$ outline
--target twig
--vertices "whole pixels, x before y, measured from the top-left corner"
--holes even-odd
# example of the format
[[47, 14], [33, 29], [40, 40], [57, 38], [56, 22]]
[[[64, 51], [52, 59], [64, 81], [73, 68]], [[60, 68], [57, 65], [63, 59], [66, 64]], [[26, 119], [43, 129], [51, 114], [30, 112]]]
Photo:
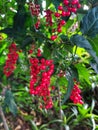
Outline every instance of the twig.
[[[58, 94], [59, 106], [60, 110], [59, 111], [61, 121], [63, 119], [62, 114], [61, 101], [61, 97], [60, 88], [58, 86]], [[60, 129], [61, 130], [63, 130], [63, 126], [61, 124]]]
[[9, 130], [5, 117], [1, 106], [0, 107], [0, 114], [3, 121], [4, 127], [5, 130]]

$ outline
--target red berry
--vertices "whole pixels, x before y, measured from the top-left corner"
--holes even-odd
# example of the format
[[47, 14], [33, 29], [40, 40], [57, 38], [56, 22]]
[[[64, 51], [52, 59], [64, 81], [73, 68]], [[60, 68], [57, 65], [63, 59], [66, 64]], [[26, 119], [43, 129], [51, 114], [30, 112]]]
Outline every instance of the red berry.
[[41, 55], [41, 53], [38, 53], [37, 56], [40, 57]]
[[38, 20], [35, 24], [35, 28], [38, 29], [40, 25], [40, 21]]
[[64, 11], [63, 10], [61, 15], [63, 16], [66, 16], [66, 12]]
[[58, 6], [58, 10], [62, 10], [61, 11], [63, 10], [63, 6]]
[[66, 11], [66, 16], [70, 16], [70, 11], [68, 11], [67, 13]]
[[55, 17], [60, 17], [60, 15], [57, 11], [55, 14]]
[[66, 7], [69, 3], [69, 1], [68, 0], [64, 0], [63, 2]]
[[76, 13], [77, 9], [76, 8], [72, 8], [71, 10], [72, 12]]
[[66, 23], [64, 20], [61, 20], [60, 23], [62, 26]]
[[78, 3], [77, 6], [77, 8], [81, 8], [81, 4]]
[[57, 35], [52, 35], [51, 38], [52, 42], [53, 41], [57, 38]]
[[78, 0], [74, 0], [70, 3], [73, 5], [77, 4], [79, 1]]
[[53, 89], [51, 90], [55, 90], [55, 86], [50, 87]]
[[61, 27], [58, 27], [57, 30], [57, 32], [61, 33], [62, 31]]
[[33, 50], [31, 48], [29, 51], [29, 54], [32, 54]]

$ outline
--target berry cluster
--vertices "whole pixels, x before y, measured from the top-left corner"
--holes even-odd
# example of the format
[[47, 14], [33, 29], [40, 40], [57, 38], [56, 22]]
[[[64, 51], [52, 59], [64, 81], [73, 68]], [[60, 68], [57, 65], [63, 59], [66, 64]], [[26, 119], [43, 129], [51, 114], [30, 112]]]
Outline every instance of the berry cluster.
[[[30, 94], [36, 95], [42, 98], [44, 107], [47, 109], [48, 109], [52, 108], [53, 104], [52, 99], [50, 93], [49, 86], [50, 88], [50, 78], [54, 70], [54, 65], [52, 60], [47, 60], [43, 58], [32, 58], [31, 56], [30, 61], [30, 65], [31, 63], [30, 70], [31, 77], [30, 82]], [[38, 48], [38, 54], [41, 54], [40, 50]]]
[[33, 54], [31, 53], [35, 54], [33, 53], [36, 49], [37, 53], [35, 55], [38, 57], [40, 57], [42, 54], [40, 49], [37, 49], [37, 51], [35, 45], [32, 45], [30, 50], [28, 52], [29, 54]]
[[37, 5], [33, 3], [30, 3], [29, 6], [30, 6], [31, 14], [34, 16], [38, 16], [40, 12], [40, 5]]
[[44, 11], [46, 14], [45, 16], [46, 20], [46, 24], [47, 22], [46, 26], [52, 26], [53, 24], [52, 18], [53, 10], [52, 12], [49, 8], [48, 10]]
[[75, 84], [70, 96], [70, 98], [73, 102], [75, 104], [83, 104], [82, 98], [80, 94], [81, 94], [81, 90], [79, 89], [78, 84]]
[[[46, 15], [45, 14], [46, 22], [47, 24], [45, 25], [51, 27], [52, 29], [52, 33], [53, 33], [51, 36], [51, 40], [53, 40], [53, 41], [57, 38], [57, 34], [62, 32], [62, 28], [66, 23], [64, 19], [63, 21], [61, 17], [65, 17], [70, 16], [70, 15], [72, 12], [76, 13], [77, 9], [81, 7], [80, 3], [79, 5], [79, 0], [63, 0], [63, 1], [62, 5], [59, 5], [58, 7], [58, 11], [56, 12], [54, 12], [49, 9], [45, 11]], [[55, 26], [55, 24], [56, 24], [57, 24], [55, 29], [52, 28]], [[53, 18], [55, 17], [55, 22]]]
[[62, 16], [69, 16], [72, 12], [75, 13], [76, 13], [77, 9], [81, 7], [80, 2], [79, 4], [79, 0], [63, 0], [63, 6], [57, 8], [62, 11]]
[[18, 58], [18, 53], [16, 52], [17, 50], [16, 44], [14, 43], [12, 43], [9, 47], [9, 54], [8, 52], [6, 63], [4, 67], [4, 74], [8, 77], [12, 74], [16, 67], [16, 63]]
[[[57, 39], [58, 34], [62, 32], [62, 27], [66, 24], [65, 20], [62, 20], [62, 17], [66, 17], [71, 16], [69, 15], [73, 12], [76, 13], [77, 9], [81, 7], [80, 3], [79, 5], [79, 0], [63, 0], [62, 4], [58, 6], [58, 8], [57, 12], [53, 12], [52, 10], [48, 9], [45, 11], [44, 11], [46, 14], [45, 13], [46, 25], [49, 29], [50, 31], [51, 29], [51, 37], [50, 39], [54, 41], [56, 39]], [[32, 15], [37, 17], [37, 21], [34, 26], [35, 26], [36, 29], [39, 29], [40, 23], [39, 15], [40, 13], [40, 5], [38, 5], [34, 3], [29, 2], [31, 3], [29, 3], [31, 13]]]
[[37, 17], [37, 22], [35, 24], [35, 28], [38, 29], [40, 25], [39, 15], [40, 13], [40, 5], [35, 4], [33, 3], [29, 3], [29, 7], [32, 15], [33, 16]]
[[31, 48], [28, 52], [28, 54], [32, 54], [33, 53], [35, 49], [35, 45], [33, 44], [29, 47]]
[[[60, 13], [51, 11], [50, 9], [49, 9], [45, 11], [46, 15], [45, 14], [46, 22], [46, 26], [53, 28], [52, 29], [52, 33], [56, 33], [54, 32], [61, 33], [62, 31], [62, 26], [64, 26], [66, 22], [65, 21], [60, 19], [61, 16]], [[55, 40], [57, 37], [58, 36], [54, 34], [52, 35], [51, 36], [51, 40]], [[56, 22], [52, 22], [55, 21], [53, 19], [53, 15], [54, 15], [56, 19], [55, 18]], [[54, 28], [55, 24], [57, 24], [55, 30]]]
[[37, 57], [39, 57], [43, 54], [41, 54], [41, 50], [39, 48], [37, 51]]

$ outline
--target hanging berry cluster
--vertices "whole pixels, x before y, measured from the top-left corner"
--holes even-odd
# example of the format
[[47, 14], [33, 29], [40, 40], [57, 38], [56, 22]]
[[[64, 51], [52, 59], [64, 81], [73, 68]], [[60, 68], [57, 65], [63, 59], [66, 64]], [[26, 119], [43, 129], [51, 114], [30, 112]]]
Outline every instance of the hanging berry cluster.
[[31, 15], [36, 17], [37, 19], [37, 21], [34, 26], [35, 26], [36, 29], [38, 29], [40, 25], [40, 21], [39, 17], [40, 11], [40, 5], [32, 3], [29, 3], [29, 7], [31, 12]]
[[[52, 35], [51, 35], [51, 40], [55, 40], [57, 38], [57, 34], [62, 32], [62, 28], [66, 23], [64, 20], [60, 19], [61, 18], [61, 14], [57, 12], [53, 12], [53, 11], [51, 11], [49, 8], [48, 10], [45, 11], [46, 15], [45, 15], [45, 18], [46, 18], [46, 26], [52, 29]], [[53, 16], [55, 16], [56, 19], [55, 19], [56, 21], [53, 20]], [[55, 33], [57, 33], [55, 34]], [[53, 22], [54, 21], [54, 22]], [[56, 26], [56, 27], [55, 26]], [[54, 27], [55, 27], [55, 28]]]
[[[63, 0], [63, 4], [62, 9], [60, 9], [62, 12], [62, 16], [69, 16], [72, 12], [75, 13], [76, 13], [77, 9], [81, 7], [80, 2], [79, 4], [79, 0]], [[59, 6], [59, 8], [60, 8], [60, 7]]]
[[[61, 5], [58, 6], [58, 8], [57, 12], [53, 11], [49, 9], [48, 8], [45, 12], [44, 10], [45, 13], [46, 25], [48, 28], [48, 30], [51, 30], [51, 35], [50, 39], [54, 41], [56, 38], [57, 40], [58, 34], [62, 32], [62, 27], [66, 24], [65, 20], [62, 20], [62, 17], [67, 17], [71, 15], [69, 14], [73, 13], [71, 12], [76, 13], [77, 9], [81, 7], [80, 2], [79, 4], [79, 0], [63, 0], [63, 3], [62, 1]], [[40, 11], [40, 5], [37, 5], [33, 3], [30, 3], [29, 6], [30, 6], [30, 10], [32, 15], [37, 17], [37, 22], [35, 24], [35, 28], [38, 29], [40, 25], [40, 21], [39, 17]]]
[[[41, 98], [43, 101], [43, 107], [47, 109], [48, 109], [52, 108], [53, 104], [52, 99], [50, 93], [49, 86], [50, 88], [50, 79], [52, 74], [54, 70], [54, 67], [53, 60], [47, 60], [43, 58], [32, 58], [31, 56], [30, 61], [30, 66], [31, 64], [30, 69], [31, 78], [30, 81], [30, 94], [36, 95], [40, 97], [41, 97]], [[37, 54], [38, 55], [40, 56], [40, 49], [38, 49]]]
[[9, 47], [9, 53], [8, 53], [6, 62], [4, 68], [4, 73], [6, 76], [7, 77], [8, 77], [12, 74], [16, 67], [16, 63], [18, 59], [18, 57], [17, 48], [15, 43], [12, 43]]
[[80, 91], [79, 87], [77, 82], [74, 86], [70, 96], [70, 98], [73, 102], [75, 104], [83, 104], [82, 97], [80, 94], [81, 94], [81, 89]]
[[[54, 12], [49, 9], [45, 11], [46, 15], [45, 14], [46, 22], [47, 23], [46, 26], [48, 26], [50, 28], [51, 26], [52, 30], [51, 40], [53, 40], [54, 41], [57, 37], [59, 32], [60, 34], [62, 31], [62, 27], [66, 24], [65, 20], [62, 20], [62, 16], [63, 17], [71, 16], [69, 15], [73, 12], [76, 13], [77, 9], [81, 7], [80, 3], [79, 5], [79, 0], [63, 0], [63, 1], [62, 5], [59, 5], [58, 8], [57, 12]], [[55, 17], [56, 19], [53, 23], [53, 19]], [[55, 24], [57, 24], [55, 30], [54, 28]]]

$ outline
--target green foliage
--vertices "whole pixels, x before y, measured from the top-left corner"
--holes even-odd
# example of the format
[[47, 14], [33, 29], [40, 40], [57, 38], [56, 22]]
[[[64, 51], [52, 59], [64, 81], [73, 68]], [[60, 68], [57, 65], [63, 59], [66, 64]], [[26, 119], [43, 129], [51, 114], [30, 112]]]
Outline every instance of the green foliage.
[[50, 5], [51, 3], [51, 0], [46, 0], [46, 8], [47, 10]]
[[71, 64], [71, 68], [69, 68], [68, 72], [66, 74], [68, 81], [67, 91], [62, 102], [63, 105], [69, 98], [74, 85], [74, 79], [78, 81], [78, 73], [77, 69], [73, 66]]
[[81, 79], [88, 83], [88, 84], [92, 84], [90, 82], [89, 76], [90, 78], [90, 74], [89, 71], [84, 65], [80, 63], [81, 64], [76, 64], [75, 66], [77, 69], [79, 74], [79, 78], [81, 82]]
[[97, 74], [98, 74], [98, 63], [97, 65], [95, 60], [92, 60], [90, 63], [90, 64]]
[[97, 56], [98, 56], [98, 43], [97, 45], [98, 41], [98, 34], [96, 37], [91, 39], [92, 38], [88, 38], [89, 41], [92, 46], [93, 50], [95, 51]]
[[77, 35], [73, 35], [70, 40], [76, 45], [85, 49], [89, 52], [88, 53], [92, 54], [91, 55], [95, 60], [98, 65], [98, 56], [97, 58], [96, 54], [88, 40], [83, 36], [81, 35], [75, 34]]
[[5, 95], [4, 106], [4, 110], [7, 106], [8, 107], [10, 111], [11, 111], [14, 116], [17, 114], [17, 106], [14, 100], [14, 98], [12, 92], [10, 90], [6, 90]]
[[88, 11], [88, 12], [83, 18], [80, 25], [81, 32], [85, 35], [89, 36], [90, 37], [95, 37], [96, 35], [97, 33], [98, 35], [98, 25], [97, 27], [98, 23], [98, 7], [94, 7], [94, 8]]
[[[45, 18], [43, 15], [44, 13], [43, 0], [33, 0], [31, 1], [37, 4], [40, 4], [41, 10], [40, 14], [38, 17], [31, 15], [28, 3], [24, 0], [14, 0], [10, 1], [4, 0], [2, 1], [4, 2], [0, 1], [0, 48], [0, 95], [2, 97], [4, 96], [4, 101], [0, 104], [5, 107], [5, 112], [10, 112], [14, 115], [18, 114], [17, 107], [21, 110], [26, 111], [27, 115], [22, 115], [25, 120], [31, 124], [31, 129], [38, 130], [55, 130], [54, 126], [63, 127], [63, 129], [69, 129], [73, 130], [77, 125], [84, 125], [93, 129], [97, 129], [98, 116], [98, 112], [96, 108], [97, 100], [87, 102], [87, 100], [83, 97], [84, 103], [88, 103], [88, 107], [85, 107], [86, 105], [73, 104], [69, 99], [72, 90], [74, 86], [75, 81], [80, 82], [80, 86], [83, 91], [82, 96], [89, 87], [90, 90], [94, 83], [97, 87], [98, 81], [98, 76], [97, 78], [98, 70], [98, 10], [98, 6], [95, 5], [98, 1], [94, 0], [81, 0], [82, 6], [86, 5], [90, 6], [88, 11], [86, 11], [81, 7], [75, 17], [73, 13], [68, 17], [62, 17], [61, 19], [65, 20], [66, 24], [62, 28], [62, 32], [58, 34], [57, 32], [52, 33], [52, 29], [56, 29], [57, 23], [54, 23], [54, 27], [50, 27], [46, 26]], [[38, 97], [40, 96], [29, 95], [30, 69], [30, 64], [29, 60], [31, 56], [39, 59], [44, 58], [53, 60], [55, 68], [53, 74], [50, 79], [49, 92], [50, 90], [54, 106], [52, 109], [48, 110], [39, 108], [42, 99]], [[19, 55], [15, 70], [10, 77], [5, 77], [3, 70], [7, 58], [8, 50], [9, 45], [14, 41], [17, 45], [17, 52]], [[45, 9], [51, 9], [56, 12], [58, 7], [63, 1], [61, 0], [46, 0], [46, 5]], [[37, 57], [35, 54], [29, 54], [29, 50], [33, 48], [34, 53], [36, 53], [38, 48], [42, 49], [42, 53], [41, 57]], [[52, 42], [50, 38], [51, 34], [58, 35], [57, 39]], [[39, 18], [40, 20], [40, 26], [37, 30], [34, 25]], [[93, 99], [91, 95], [95, 96], [97, 92], [96, 90], [93, 94], [89, 94], [88, 98]], [[41, 119], [42, 118], [39, 126], [37, 125], [37, 121], [40, 115]], [[3, 87], [7, 89], [4, 95], [2, 96]], [[51, 86], [55, 86], [55, 90], [52, 90]], [[53, 23], [55, 21], [56, 17], [53, 16]], [[32, 109], [35, 113], [35, 115], [31, 114]], [[41, 80], [39, 76], [39, 81]], [[97, 113], [96, 115], [93, 113]], [[58, 20], [59, 23], [59, 17]]]
[[67, 99], [68, 101], [68, 97], [69, 98], [74, 85], [74, 83], [72, 77], [70, 75], [70, 79], [69, 77], [68, 82], [67, 91], [62, 102], [63, 105], [66, 101]]

